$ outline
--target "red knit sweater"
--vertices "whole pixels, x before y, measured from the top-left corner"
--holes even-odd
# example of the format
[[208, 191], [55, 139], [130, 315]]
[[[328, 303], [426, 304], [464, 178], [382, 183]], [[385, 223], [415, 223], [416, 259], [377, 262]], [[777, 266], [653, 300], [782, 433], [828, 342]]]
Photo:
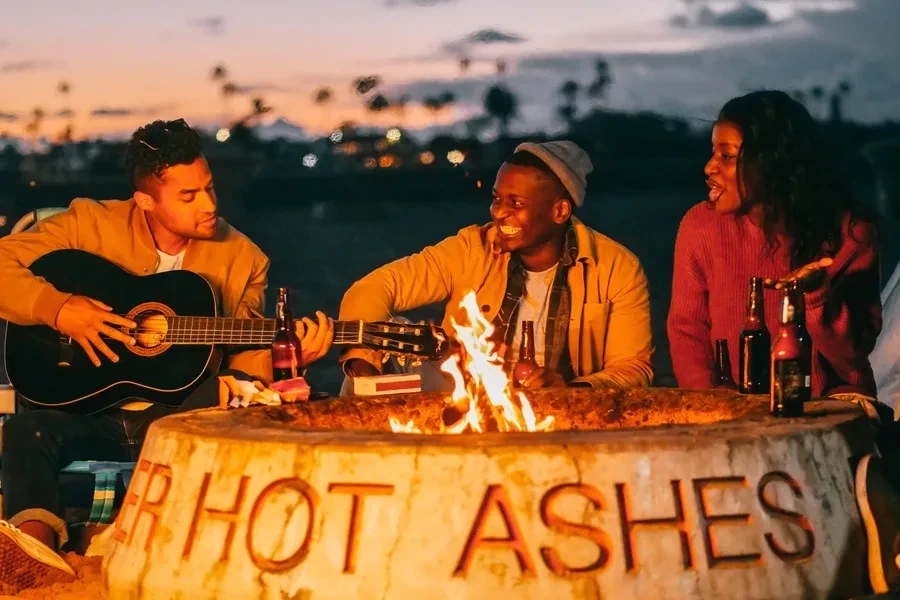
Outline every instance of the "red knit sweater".
[[[738, 343], [745, 316], [750, 277], [777, 278], [790, 272], [789, 245], [783, 241], [774, 252], [766, 250], [763, 231], [746, 218], [719, 214], [702, 203], [690, 209], [681, 222], [676, 241], [672, 295], [667, 327], [674, 372], [681, 388], [711, 389], [714, 379], [714, 345], [716, 339], [727, 338], [732, 362], [733, 377], [738, 380]], [[850, 236], [847, 218], [842, 244], [836, 255], [824, 253], [834, 259], [821, 288], [806, 295], [806, 323], [813, 342], [813, 395], [818, 396], [847, 392], [877, 395], [869, 358], [882, 324], [877, 239], [874, 227], [857, 221]], [[766, 324], [774, 340], [779, 325], [780, 291], [766, 290], [764, 296]]]

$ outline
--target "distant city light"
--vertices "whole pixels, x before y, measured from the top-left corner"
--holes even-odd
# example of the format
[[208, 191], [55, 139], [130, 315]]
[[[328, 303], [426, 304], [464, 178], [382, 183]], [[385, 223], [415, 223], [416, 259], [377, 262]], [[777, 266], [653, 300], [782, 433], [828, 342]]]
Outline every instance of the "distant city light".
[[386, 132], [385, 136], [388, 141], [394, 143], [400, 140], [402, 136], [401, 131], [397, 128], [391, 128]]
[[330, 134], [329, 138], [332, 143], [340, 143], [343, 139], [343, 133], [341, 129], [337, 129]]
[[387, 168], [395, 165], [395, 158], [391, 155], [384, 155], [379, 158], [379, 166], [383, 168]]
[[389, 144], [387, 140], [383, 139], [380, 139], [375, 142], [374, 146], [376, 151], [381, 152], [387, 149], [387, 148]]
[[312, 153], [304, 155], [302, 162], [303, 166], [309, 168], [313, 168], [317, 163], [318, 159], [316, 155]]
[[433, 163], [435, 159], [435, 157], [433, 153], [429, 151], [425, 151], [420, 154], [420, 159], [421, 163], [425, 165], [429, 165]]
[[451, 163], [455, 165], [459, 165], [464, 161], [465, 157], [464, 153], [459, 150], [453, 150], [448, 152], [447, 156], [447, 160]]
[[4, 215], [0, 215], [0, 227], [4, 227], [7, 223], [7, 217]]
[[215, 133], [216, 140], [223, 143], [227, 141], [230, 137], [230, 130], [227, 128], [221, 128]]
[[376, 159], [373, 157], [369, 157], [365, 158], [364, 163], [363, 163], [365, 168], [370, 169], [375, 168], [377, 164]]

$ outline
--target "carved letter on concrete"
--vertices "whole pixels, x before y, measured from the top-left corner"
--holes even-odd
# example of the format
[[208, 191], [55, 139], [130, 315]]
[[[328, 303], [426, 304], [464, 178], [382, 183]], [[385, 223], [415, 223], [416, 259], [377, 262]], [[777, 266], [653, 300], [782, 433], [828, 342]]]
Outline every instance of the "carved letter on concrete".
[[[488, 486], [482, 502], [459, 560], [453, 574], [458, 577], [464, 577], [467, 573], [475, 552], [480, 546], [491, 548], [510, 549], [514, 551], [523, 574], [532, 576], [536, 575], [535, 565], [528, 553], [527, 545], [522, 534], [521, 529], [515, 517], [508, 494], [503, 486], [498, 484], [493, 484]], [[500, 538], [494, 537], [484, 537], [483, 533], [490, 515], [495, 506], [503, 519], [508, 533], [507, 537]]]
[[795, 562], [804, 561], [812, 557], [815, 547], [815, 538], [812, 526], [808, 519], [805, 515], [782, 508], [776, 505], [774, 500], [769, 498], [767, 494], [767, 487], [771, 484], [778, 481], [786, 483], [796, 499], [802, 499], [803, 495], [799, 483], [788, 474], [780, 471], [773, 471], [763, 476], [758, 485], [758, 498], [761, 505], [766, 514], [775, 519], [786, 521], [803, 530], [806, 543], [795, 551], [785, 550], [775, 539], [773, 534], [765, 533], [765, 539], [773, 553], [780, 559], [786, 562]]
[[717, 487], [734, 487], [747, 488], [747, 481], [744, 476], [702, 478], [692, 479], [707, 558], [709, 568], [726, 567], [758, 566], [762, 564], [762, 553], [727, 554], [718, 554], [717, 546], [713, 526], [739, 526], [749, 524], [751, 519], [749, 513], [721, 514], [711, 514], [713, 510], [709, 506], [709, 501], [705, 493], [708, 488]]
[[579, 567], [570, 567], [561, 560], [552, 547], [541, 547], [540, 552], [545, 564], [551, 572], [560, 577], [571, 578], [591, 576], [596, 572], [604, 569], [609, 563], [612, 545], [608, 535], [602, 530], [586, 524], [568, 522], [554, 513], [552, 509], [556, 500], [566, 492], [581, 495], [589, 501], [595, 510], [603, 510], [605, 502], [598, 488], [588, 484], [562, 484], [552, 488], [545, 493], [541, 501], [540, 510], [542, 521], [552, 532], [584, 538], [593, 542], [597, 547], [597, 559], [592, 563]]
[[209, 490], [212, 474], [208, 472], [204, 474], [198, 499], [195, 506], [193, 515], [182, 554], [185, 559], [190, 555], [201, 519], [206, 518], [228, 523], [228, 527], [219, 560], [221, 562], [228, 561], [236, 530], [245, 498], [250, 477], [245, 475], [241, 477], [236, 496], [231, 508], [222, 509], [206, 507], [206, 500]]
[[[287, 571], [302, 563], [309, 554], [315, 518], [316, 507], [318, 506], [318, 496], [313, 488], [300, 478], [286, 478], [277, 480], [269, 484], [260, 494], [255, 501], [248, 520], [246, 542], [248, 553], [254, 565], [262, 571], [277, 573]], [[279, 560], [262, 556], [254, 546], [253, 537], [256, 524], [266, 500], [271, 496], [286, 489], [295, 490], [307, 505], [308, 509], [308, 519], [303, 541], [297, 549], [285, 559]]]
[[659, 518], [633, 519], [629, 509], [630, 503], [626, 483], [619, 483], [615, 485], [618, 501], [626, 567], [626, 572], [637, 572], [639, 568], [638, 560], [633, 550], [634, 546], [633, 531], [639, 527], [647, 529], [674, 528], [678, 531], [681, 544], [683, 560], [683, 568], [688, 569], [694, 567], [692, 551], [688, 534], [687, 520], [685, 515], [683, 494], [680, 480], [672, 480], [671, 484], [675, 507], [675, 516], [671, 518]]
[[[127, 512], [128, 506], [136, 506], [140, 499], [149, 489], [149, 473], [152, 463], [145, 459], [141, 459], [138, 463], [133, 476], [132, 482], [124, 498], [117, 517], [114, 523], [114, 527], [113, 538], [120, 542], [124, 542], [128, 537], [128, 530], [125, 529], [124, 524]], [[145, 472], [148, 473], [148, 477], [141, 493], [139, 494], [133, 491], [137, 486], [138, 475]], [[137, 515], [135, 515], [130, 529], [133, 528]]]
[[358, 532], [362, 525], [362, 515], [366, 496], [388, 496], [393, 494], [394, 485], [376, 484], [333, 483], [329, 485], [328, 491], [332, 493], [351, 494], [352, 498], [351, 510], [348, 531], [347, 547], [343, 569], [343, 573], [355, 573], [356, 555], [358, 543]]

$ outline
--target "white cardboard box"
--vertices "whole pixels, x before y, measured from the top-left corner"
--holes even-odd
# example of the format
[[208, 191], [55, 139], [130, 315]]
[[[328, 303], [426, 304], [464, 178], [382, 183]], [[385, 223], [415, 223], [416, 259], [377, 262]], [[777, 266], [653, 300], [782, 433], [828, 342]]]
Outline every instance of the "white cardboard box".
[[371, 396], [406, 393], [421, 392], [421, 376], [417, 374], [407, 374], [405, 375], [384, 375], [364, 377], [357, 377], [353, 378], [353, 393], [356, 395], [367, 396]]

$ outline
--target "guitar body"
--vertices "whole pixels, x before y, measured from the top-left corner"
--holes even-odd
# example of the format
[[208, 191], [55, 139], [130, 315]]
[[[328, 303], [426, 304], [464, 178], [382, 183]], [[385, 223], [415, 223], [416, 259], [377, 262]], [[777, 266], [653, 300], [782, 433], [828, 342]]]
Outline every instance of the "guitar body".
[[[132, 349], [113, 339], [104, 339], [120, 360], [115, 364], [97, 350], [102, 366], [95, 367], [80, 346], [73, 340], [68, 346], [57, 331], [45, 326], [19, 326], [9, 322], [7, 329], [5, 359], [8, 376], [15, 390], [35, 406], [65, 410], [82, 414], [91, 414], [135, 397], [173, 406], [180, 404], [199, 383], [205, 371], [217, 368], [215, 346], [141, 343]], [[49, 281], [59, 290], [96, 299], [112, 307], [114, 313], [127, 316], [140, 324], [151, 315], [167, 314], [217, 317], [215, 294], [207, 281], [197, 273], [181, 270], [145, 276], [133, 276], [105, 259], [80, 250], [59, 250], [39, 258], [30, 267], [32, 273]], [[70, 366], [60, 366], [61, 359]]]

